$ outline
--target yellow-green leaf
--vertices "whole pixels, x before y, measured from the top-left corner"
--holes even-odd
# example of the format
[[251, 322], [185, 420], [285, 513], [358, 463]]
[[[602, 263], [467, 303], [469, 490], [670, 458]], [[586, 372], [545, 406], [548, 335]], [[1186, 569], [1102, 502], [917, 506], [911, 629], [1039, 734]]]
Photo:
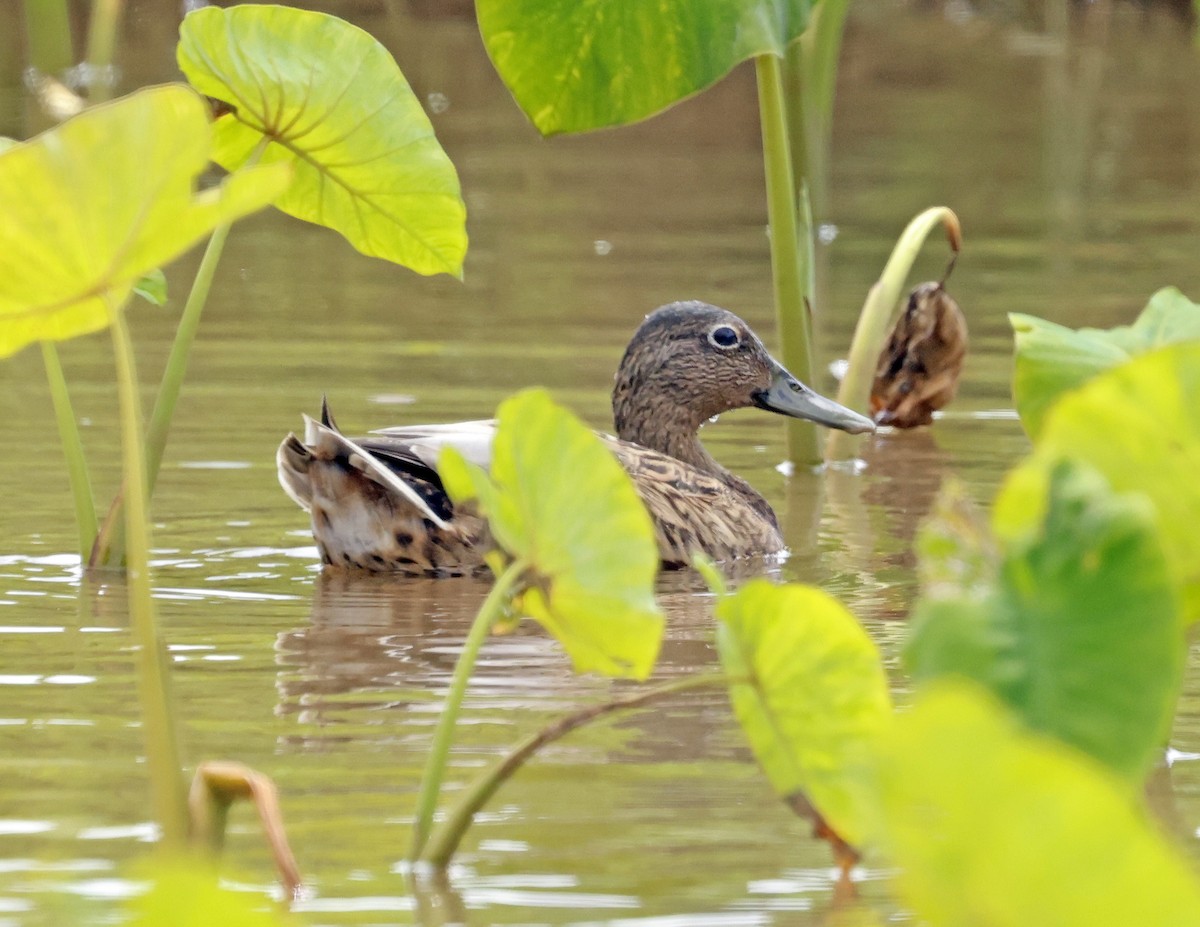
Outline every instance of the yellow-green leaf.
[[460, 276], [467, 245], [464, 205], [455, 168], [435, 137], [431, 123], [390, 53], [367, 33], [334, 16], [272, 5], [247, 5], [228, 8], [208, 7], [190, 12], [184, 19], [177, 53], [179, 65], [194, 88], [234, 109], [217, 118], [217, 162], [230, 170], [244, 164], [265, 138], [264, 162], [282, 161], [295, 167], [293, 183], [274, 204], [287, 214], [337, 230], [359, 251], [401, 264], [423, 274], [446, 273]]
[[220, 888], [215, 873], [198, 860], [167, 860], [157, 862], [150, 871], [150, 888], [128, 904], [130, 920], [124, 921], [134, 927], [262, 927], [280, 927], [294, 921], [279, 912], [276, 903], [268, 898]]
[[900, 716], [879, 762], [885, 839], [898, 868], [897, 882], [902, 901], [929, 927], [1030, 927], [1037, 924], [1076, 927], [1128, 927], [1135, 924], [1159, 927], [1186, 927], [1200, 923], [1200, 888], [1179, 852], [1168, 846], [1121, 781], [1093, 761], [1056, 742], [1023, 732], [983, 690], [963, 682], [940, 682], [921, 692], [911, 710]]
[[878, 737], [890, 722], [892, 709], [879, 651], [851, 614], [837, 601], [818, 589], [797, 585], [778, 586], [757, 578], [719, 602], [717, 643], [724, 669], [731, 678], [730, 691], [735, 713], [775, 791], [784, 797], [802, 792], [839, 835], [850, 844], [860, 845], [871, 829], [871, 774]]
[[146, 89], [109, 104], [89, 109], [54, 129], [0, 153], [0, 201], [5, 215], [0, 225], [0, 358], [36, 340], [62, 340], [105, 327], [143, 275], [182, 253], [217, 226], [268, 205], [288, 183], [284, 166], [261, 167], [235, 174], [218, 187], [195, 193], [195, 179], [208, 165], [212, 134], [204, 105], [194, 92], [179, 84]]
[[[1099, 474], [1079, 462], [1057, 461], [1048, 468], [1035, 464], [1019, 469], [1005, 486], [996, 505], [1000, 552], [991, 555], [968, 526], [939, 517], [923, 529], [921, 544], [923, 587], [906, 656], [917, 679], [953, 674], [971, 677], [1005, 701], [1031, 728], [1053, 735], [1103, 761], [1133, 784], [1142, 782], [1168, 734], [1180, 687], [1185, 649], [1174, 586], [1150, 505], [1139, 495], [1114, 493]], [[943, 564], [956, 561], [971, 564], [959, 582], [928, 582], [931, 558], [935, 574], [947, 575]]]
[[451, 452], [443, 452], [439, 465], [445, 487], [456, 503], [474, 499], [488, 521], [494, 541], [512, 558], [526, 563], [534, 579], [517, 604], [559, 638], [578, 671], [598, 671], [609, 675], [646, 678], [656, 660], [665, 621], [652, 595], [659, 562], [653, 525], [627, 474], [597, 436], [541, 390], [526, 390], [500, 404], [489, 476]]
[[1080, 389], [1068, 394], [1050, 411], [1034, 454], [1043, 461], [1072, 456], [1086, 461], [1101, 471], [1118, 492], [1144, 492], [1157, 510], [1165, 553], [1181, 591], [1184, 621], [1193, 622], [1200, 618], [1200, 475], [1200, 342], [1188, 342], [1145, 354], [1088, 382]]
[[1063, 393], [1081, 385], [1093, 376], [1119, 365], [1132, 357], [1171, 344], [1200, 339], [1200, 305], [1191, 302], [1175, 287], [1167, 287], [1154, 294], [1136, 321], [1131, 326], [1120, 326], [1105, 330], [1090, 328], [1072, 329], [1031, 316], [1014, 313], [1009, 316], [1015, 338], [1014, 399], [1023, 424], [1029, 434], [1036, 439], [1040, 433], [1048, 410]]

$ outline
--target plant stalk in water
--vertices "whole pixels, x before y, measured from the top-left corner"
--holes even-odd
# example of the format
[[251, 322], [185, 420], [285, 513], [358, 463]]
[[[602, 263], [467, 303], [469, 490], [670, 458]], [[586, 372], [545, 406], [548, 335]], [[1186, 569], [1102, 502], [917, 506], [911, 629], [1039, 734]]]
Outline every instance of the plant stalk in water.
[[685, 677], [635, 695], [587, 707], [557, 720], [527, 737], [468, 788], [433, 834], [421, 855], [420, 859], [440, 869], [446, 867], [476, 815], [504, 782], [540, 749], [582, 726], [614, 713], [639, 708], [665, 697], [695, 688], [727, 684], [729, 680], [725, 674], [718, 672]]
[[58, 352], [54, 343], [42, 341], [41, 348], [60, 438], [67, 464], [69, 480], [75, 507], [81, 562], [86, 561], [96, 535], [98, 526], [94, 499], [81, 437]]
[[141, 416], [133, 347], [122, 308], [109, 304], [119, 392], [123, 473], [126, 487], [124, 508], [128, 543], [127, 591], [132, 630], [137, 647], [136, 672], [146, 754], [156, 816], [162, 829], [163, 845], [170, 850], [183, 850], [188, 836], [188, 817], [179, 753], [176, 741], [164, 650], [159, 636], [152, 596], [149, 568], [150, 533], [148, 520], [144, 448], [141, 442]]
[[430, 754], [422, 779], [415, 817], [409, 859], [415, 861], [422, 858], [429, 836], [446, 768], [450, 747], [467, 686], [479, 652], [494, 624], [503, 615], [515, 589], [529, 566], [525, 561], [515, 560], [498, 575], [492, 588], [479, 609], [457, 661], [449, 690], [434, 736]]
[[[811, 382], [813, 369], [810, 314], [813, 295], [811, 242], [811, 218], [808, 213], [806, 192], [797, 198], [788, 134], [788, 122], [784, 99], [783, 66], [780, 57], [764, 53], [755, 58], [763, 142], [775, 303], [784, 365], [802, 381]], [[800, 464], [815, 464], [821, 460], [815, 425], [790, 418], [787, 423], [788, 458]]]

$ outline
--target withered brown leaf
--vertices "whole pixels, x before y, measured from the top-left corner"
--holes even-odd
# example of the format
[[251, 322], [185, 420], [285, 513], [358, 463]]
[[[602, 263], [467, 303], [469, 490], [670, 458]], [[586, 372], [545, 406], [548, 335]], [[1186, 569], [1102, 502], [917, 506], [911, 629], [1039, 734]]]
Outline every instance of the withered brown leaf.
[[901, 428], [912, 428], [929, 424], [934, 411], [944, 407], [955, 395], [967, 349], [968, 337], [966, 321], [958, 305], [947, 293], [942, 282], [928, 282], [915, 287], [877, 363], [870, 399], [871, 412], [876, 423]]

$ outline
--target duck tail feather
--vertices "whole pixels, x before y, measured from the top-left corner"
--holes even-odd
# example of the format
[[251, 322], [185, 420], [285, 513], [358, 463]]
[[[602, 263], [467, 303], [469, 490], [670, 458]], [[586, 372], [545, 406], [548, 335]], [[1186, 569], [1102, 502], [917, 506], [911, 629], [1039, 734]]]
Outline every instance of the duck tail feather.
[[340, 429], [333, 418], [328, 404], [327, 395], [323, 394], [321, 404], [321, 424], [331, 429], [340, 433]]
[[311, 511], [312, 497], [312, 488], [307, 468], [313, 456], [296, 435], [290, 433], [279, 446], [276, 456], [278, 479], [286, 494], [305, 511]]
[[429, 506], [422, 496], [368, 451], [330, 426], [304, 415], [306, 450], [315, 456], [332, 458], [338, 456], [344, 457], [348, 465], [403, 498], [417, 509], [421, 515], [443, 529], [450, 528], [449, 523]]

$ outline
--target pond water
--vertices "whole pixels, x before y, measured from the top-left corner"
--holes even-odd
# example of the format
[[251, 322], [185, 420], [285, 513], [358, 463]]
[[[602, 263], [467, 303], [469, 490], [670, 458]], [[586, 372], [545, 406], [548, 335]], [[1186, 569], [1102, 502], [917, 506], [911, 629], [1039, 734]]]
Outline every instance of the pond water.
[[[429, 15], [438, 5], [361, 2], [335, 7], [389, 46], [422, 99], [463, 179], [471, 240], [464, 282], [423, 278], [355, 253], [331, 233], [271, 213], [235, 228], [201, 331], [154, 503], [157, 595], [188, 759], [236, 758], [274, 777], [310, 897], [299, 905], [301, 924], [384, 924], [462, 918], [473, 924], [757, 925], [825, 923], [833, 896], [829, 852], [771, 795], [718, 692], [694, 693], [563, 739], [506, 785], [468, 836], [451, 874], [451, 892], [417, 911], [402, 866], [418, 778], [453, 662], [488, 584], [483, 581], [322, 577], [304, 517], [277, 487], [273, 448], [325, 394], [346, 429], [485, 416], [514, 388], [542, 383], [599, 428], [609, 426], [608, 386], [626, 341], [646, 311], [672, 299], [701, 298], [739, 311], [772, 341], [771, 295], [753, 71], [743, 68], [710, 91], [639, 127], [546, 141], [527, 124], [488, 65], [471, 18]], [[1200, 295], [1200, 72], [1187, 30], [1170, 16], [1097, 1], [1065, 31], [1005, 9], [982, 17], [960, 2], [918, 11], [880, 3], [854, 5], [838, 88], [819, 324], [820, 357], [843, 356], [858, 307], [904, 223], [926, 205], [949, 204], [962, 217], [967, 246], [950, 286], [970, 319], [972, 346], [959, 399], [931, 429], [866, 441], [863, 473], [782, 476], [782, 426], [759, 411], [728, 415], [704, 435], [715, 455], [762, 490], [780, 513], [793, 553], [778, 575], [819, 585], [845, 600], [881, 646], [903, 699], [897, 655], [914, 589], [912, 537], [944, 477], [955, 475], [984, 503], [1027, 446], [1010, 403], [1010, 310], [1101, 327], [1131, 320], [1154, 290], [1169, 283]], [[0, 412], [7, 427], [0, 476], [5, 515], [0, 560], [0, 924], [115, 923], [152, 839], [121, 581], [81, 581], [65, 474], [37, 350], [0, 364]], [[573, 674], [556, 645], [532, 626], [488, 643], [470, 691], [450, 778], [456, 786], [517, 738], [562, 712], [630, 688]], [[102, 499], [116, 487], [117, 437], [108, 339], [98, 334], [62, 347]], [[1173, 740], [1174, 760], [1150, 785], [1154, 808], [1193, 857], [1200, 820], [1200, 676], [1192, 669]], [[660, 580], [669, 626], [658, 678], [715, 664], [708, 596], [691, 573]], [[130, 2], [121, 56], [129, 86], [171, 79], [178, 3]], [[143, 382], [158, 376], [196, 255], [171, 268], [172, 306], [132, 310]], [[235, 887], [270, 895], [275, 879], [248, 809], [235, 811], [225, 867]], [[19, 19], [0, 11], [0, 134], [21, 134]], [[867, 857], [859, 889], [885, 918], [896, 918], [880, 860]], [[918, 277], [940, 276], [945, 249], [931, 245]]]

